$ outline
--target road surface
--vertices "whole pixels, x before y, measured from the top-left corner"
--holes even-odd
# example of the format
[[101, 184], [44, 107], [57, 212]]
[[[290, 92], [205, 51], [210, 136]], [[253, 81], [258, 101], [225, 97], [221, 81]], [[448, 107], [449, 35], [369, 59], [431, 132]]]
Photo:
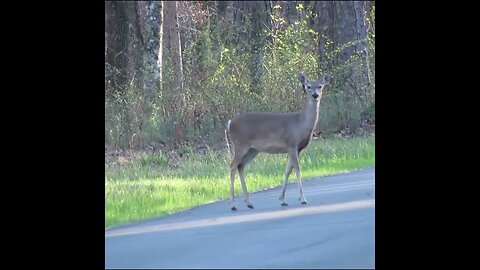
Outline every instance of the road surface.
[[288, 185], [286, 195], [287, 207], [281, 207], [279, 199], [280, 187], [255, 193], [251, 197], [255, 209], [247, 208], [242, 197], [237, 199], [237, 211], [231, 211], [227, 200], [201, 206], [171, 215], [105, 230], [105, 268], [296, 268], [375, 268], [375, 168], [369, 168], [345, 174], [317, 178], [303, 182], [304, 191], [308, 204], [302, 206], [298, 200], [298, 188], [296, 182]]

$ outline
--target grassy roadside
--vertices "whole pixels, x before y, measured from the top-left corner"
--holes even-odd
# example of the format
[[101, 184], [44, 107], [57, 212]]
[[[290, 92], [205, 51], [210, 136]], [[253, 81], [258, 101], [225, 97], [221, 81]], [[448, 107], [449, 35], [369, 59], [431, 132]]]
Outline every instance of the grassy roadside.
[[[167, 155], [159, 153], [155, 154], [147, 154], [127, 164], [106, 166], [105, 171], [105, 226], [108, 227], [128, 222], [145, 219], [170, 213], [202, 204], [228, 198], [229, 194], [229, 165], [231, 158], [227, 152], [218, 152], [208, 151], [201, 155], [187, 154], [188, 158], [173, 169], [169, 166], [169, 159]], [[302, 171], [302, 178], [308, 182], [307, 178], [332, 174], [375, 165], [375, 136], [344, 139], [338, 138], [315, 140], [310, 145], [300, 156], [300, 164]], [[283, 179], [283, 175], [287, 160], [287, 155], [275, 155], [261, 154], [246, 167], [247, 181], [247, 187], [250, 192], [280, 185]], [[237, 194], [241, 194], [240, 182], [237, 174], [235, 190]], [[293, 172], [290, 177], [290, 182], [296, 178]]]

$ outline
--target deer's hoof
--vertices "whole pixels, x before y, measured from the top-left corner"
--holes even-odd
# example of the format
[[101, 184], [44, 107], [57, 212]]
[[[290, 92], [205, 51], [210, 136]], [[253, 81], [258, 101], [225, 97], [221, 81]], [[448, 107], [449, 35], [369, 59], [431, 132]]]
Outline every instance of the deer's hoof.
[[233, 211], [236, 211], [237, 210], [235, 206], [231, 207], [232, 212]]
[[308, 203], [306, 201], [302, 201], [301, 204], [306, 205]]
[[252, 204], [248, 204], [247, 207], [251, 209], [255, 209], [254, 208]]
[[280, 204], [282, 205], [280, 206], [288, 206], [288, 204], [284, 202]]

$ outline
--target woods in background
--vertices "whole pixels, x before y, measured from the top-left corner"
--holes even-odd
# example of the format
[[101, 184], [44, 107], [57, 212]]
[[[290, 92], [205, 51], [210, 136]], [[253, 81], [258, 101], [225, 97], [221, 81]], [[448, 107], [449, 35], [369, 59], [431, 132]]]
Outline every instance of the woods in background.
[[228, 119], [247, 111], [295, 111], [302, 107], [304, 100], [301, 88], [295, 76], [299, 71], [310, 77], [319, 77], [325, 73], [331, 74], [334, 80], [323, 96], [316, 133], [330, 134], [342, 131], [355, 132], [367, 125], [374, 125], [375, 87], [375, 1], [125, 1], [105, 2], [105, 145], [117, 148], [141, 148], [149, 145], [185, 143], [201, 140], [213, 144], [221, 142], [225, 125]]

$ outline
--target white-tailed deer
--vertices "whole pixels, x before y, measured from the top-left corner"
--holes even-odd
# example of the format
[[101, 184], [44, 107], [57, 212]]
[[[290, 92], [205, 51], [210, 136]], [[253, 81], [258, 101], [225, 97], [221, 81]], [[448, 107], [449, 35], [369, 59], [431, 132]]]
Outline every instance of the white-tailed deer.
[[331, 80], [331, 76], [325, 75], [319, 80], [310, 80], [300, 72], [298, 78], [303, 87], [304, 91], [307, 95], [307, 100], [304, 109], [301, 111], [288, 113], [256, 112], [246, 113], [228, 121], [227, 128], [225, 132], [228, 146], [228, 139], [230, 139], [234, 147], [234, 156], [230, 166], [230, 202], [231, 210], [236, 210], [234, 199], [234, 183], [236, 171], [238, 170], [246, 204], [248, 208], [254, 209], [252, 204], [246, 187], [244, 167], [257, 156], [260, 152], [274, 154], [287, 153], [289, 157], [285, 172], [283, 186], [280, 197], [282, 207], [288, 205], [285, 201], [285, 194], [287, 182], [292, 169], [295, 169], [301, 204], [306, 204], [307, 202], [304, 196], [298, 159], [300, 152], [309, 145], [315, 127], [318, 119], [319, 105], [321, 99], [323, 87]]

